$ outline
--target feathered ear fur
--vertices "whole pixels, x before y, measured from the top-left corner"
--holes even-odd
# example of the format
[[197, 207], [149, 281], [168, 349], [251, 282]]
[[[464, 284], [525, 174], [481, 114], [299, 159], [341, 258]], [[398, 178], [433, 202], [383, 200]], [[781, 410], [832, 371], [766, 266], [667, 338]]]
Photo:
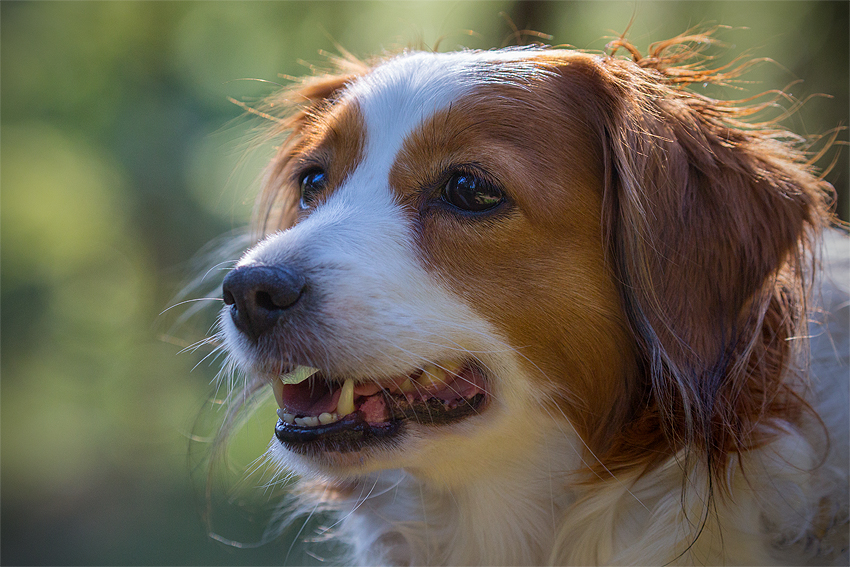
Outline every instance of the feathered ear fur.
[[[773, 123], [749, 124], [743, 119], [769, 105], [719, 102], [683, 89], [689, 83], [723, 83], [742, 69], [710, 70], [692, 63], [690, 45], [706, 44], [708, 36], [685, 36], [651, 47], [651, 54], [643, 59], [631, 45], [617, 42], [634, 54], [634, 61], [606, 58], [603, 63], [611, 94], [603, 120], [606, 158], [604, 226], [627, 315], [639, 342], [645, 382], [642, 387], [648, 414], [634, 418], [621, 443], [613, 443], [614, 460], [639, 461], [638, 448], [659, 445], [647, 423], [659, 423], [669, 450], [693, 449], [719, 475], [731, 452], [749, 449], [767, 440], [778, 416], [787, 419], [799, 415], [805, 405], [789, 384], [797, 378], [789, 367], [794, 340], [804, 334], [806, 261], [811, 261], [810, 244], [827, 219], [826, 202], [831, 187], [813, 174], [791, 135], [774, 127]], [[633, 434], [651, 438], [636, 443]]]
[[288, 228], [296, 221], [299, 199], [288, 179], [288, 174], [292, 156], [302, 141], [305, 127], [325, 109], [332, 105], [336, 97], [349, 82], [369, 71], [369, 66], [346, 53], [344, 58], [331, 58], [335, 72], [321, 74], [303, 79], [291, 87], [267, 99], [262, 109], [256, 113], [273, 121], [276, 125], [267, 132], [270, 137], [286, 136], [270, 166], [265, 184], [255, 206], [254, 225], [258, 237], [270, 232]]

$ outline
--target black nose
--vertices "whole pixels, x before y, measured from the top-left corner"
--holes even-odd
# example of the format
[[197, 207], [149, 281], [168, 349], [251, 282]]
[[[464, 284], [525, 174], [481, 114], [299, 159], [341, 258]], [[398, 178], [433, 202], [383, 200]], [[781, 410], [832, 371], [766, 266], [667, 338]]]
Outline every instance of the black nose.
[[303, 293], [306, 279], [297, 271], [288, 267], [259, 265], [240, 267], [230, 272], [223, 280], [223, 302], [230, 307], [230, 315], [237, 328], [255, 341], [273, 329], [286, 310], [295, 305]]

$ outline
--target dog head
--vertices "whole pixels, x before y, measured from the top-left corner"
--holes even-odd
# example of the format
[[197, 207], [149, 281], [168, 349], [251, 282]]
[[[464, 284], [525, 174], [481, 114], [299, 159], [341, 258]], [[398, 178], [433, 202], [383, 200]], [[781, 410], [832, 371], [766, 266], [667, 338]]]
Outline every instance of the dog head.
[[[784, 362], [797, 317], [795, 303], [800, 290], [786, 283], [786, 272], [798, 268], [806, 235], [823, 215], [824, 186], [770, 130], [746, 129], [736, 122], [744, 110], [689, 93], [675, 83], [719, 78], [707, 72], [671, 73], [659, 57], [649, 64], [562, 50], [513, 49], [487, 52], [408, 53], [340, 74], [315, 78], [293, 91], [303, 103], [281, 126], [290, 133], [272, 165], [258, 215], [265, 236], [225, 279], [221, 332], [233, 360], [252, 375], [273, 385], [281, 410], [272, 452], [294, 470], [342, 477], [399, 466], [448, 482], [461, 481], [470, 470], [528, 463], [553, 436], [580, 439], [569, 466], [645, 467], [692, 444], [715, 460], [757, 439], [756, 429], [774, 414], [794, 412], [797, 403], [787, 388]], [[296, 384], [282, 384], [280, 377], [305, 366], [315, 374]]]

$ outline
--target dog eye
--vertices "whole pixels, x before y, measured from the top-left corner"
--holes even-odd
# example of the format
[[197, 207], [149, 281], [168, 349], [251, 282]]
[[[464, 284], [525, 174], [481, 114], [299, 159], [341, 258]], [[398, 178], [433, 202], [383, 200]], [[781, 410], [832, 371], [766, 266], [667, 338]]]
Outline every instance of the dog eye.
[[312, 198], [326, 187], [327, 183], [327, 175], [322, 169], [313, 169], [304, 173], [300, 178], [301, 207], [306, 208]]
[[503, 192], [491, 183], [473, 174], [458, 172], [453, 174], [445, 186], [442, 193], [442, 200], [462, 210], [472, 212], [482, 212], [493, 208], [503, 202], [504, 198]]

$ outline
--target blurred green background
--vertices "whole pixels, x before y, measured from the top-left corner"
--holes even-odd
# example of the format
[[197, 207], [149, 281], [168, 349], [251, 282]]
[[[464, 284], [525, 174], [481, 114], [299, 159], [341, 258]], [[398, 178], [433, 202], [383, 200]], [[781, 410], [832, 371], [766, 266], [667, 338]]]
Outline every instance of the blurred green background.
[[[751, 91], [787, 87], [798, 98], [825, 92], [834, 98], [814, 98], [787, 123], [799, 133], [816, 134], [848, 122], [848, 3], [844, 2], [73, 2], [4, 2], [0, 3], [0, 221], [2, 316], [0, 383], [0, 502], [2, 512], [0, 560], [4, 564], [269, 564], [283, 561], [295, 533], [259, 547], [223, 545], [207, 536], [203, 439], [215, 431], [217, 412], [211, 402], [218, 360], [202, 360], [212, 350], [178, 351], [204, 338], [213, 322], [216, 304], [193, 315], [186, 305], [160, 313], [179, 299], [182, 288], [209, 267], [198, 254], [210, 240], [246, 225], [268, 147], [251, 148], [250, 131], [258, 125], [228, 98], [251, 104], [286, 82], [280, 75], [303, 75], [338, 44], [360, 56], [419, 42], [445, 50], [461, 47], [488, 48], [510, 43], [511, 25], [552, 34], [552, 43], [599, 51], [634, 18], [629, 37], [641, 48], [704, 23], [734, 26], [720, 35], [734, 53], [775, 58], [749, 75]], [[262, 470], [246, 477], [245, 469], [263, 452], [276, 418], [270, 405], [251, 418], [232, 446], [230, 468], [217, 475], [212, 492], [212, 529], [221, 536], [247, 544], [260, 541], [278, 490], [265, 489]], [[839, 209], [846, 220], [848, 164], [845, 151], [828, 177], [844, 195]], [[214, 296], [214, 276], [188, 297]], [[296, 546], [288, 559], [295, 563], [313, 560]]]

